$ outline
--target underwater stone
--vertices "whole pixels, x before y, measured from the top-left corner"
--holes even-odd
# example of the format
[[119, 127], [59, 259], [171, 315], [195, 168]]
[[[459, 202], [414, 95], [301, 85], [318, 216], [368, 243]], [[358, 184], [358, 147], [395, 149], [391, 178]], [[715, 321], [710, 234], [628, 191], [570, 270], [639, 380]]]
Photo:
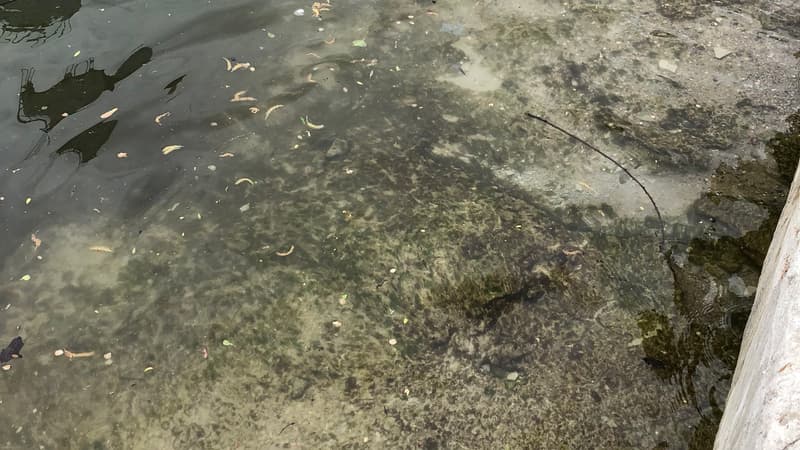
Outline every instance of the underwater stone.
[[339, 138], [335, 138], [326, 152], [325, 158], [331, 160], [340, 157], [344, 155], [348, 152], [348, 145], [347, 141]]
[[714, 46], [714, 55], [716, 59], [722, 59], [731, 54], [733, 52], [730, 50], [720, 46], [716, 46], [715, 48]]
[[675, 73], [677, 72], [678, 68], [677, 64], [673, 62], [668, 60], [662, 59], [663, 60], [659, 60], [658, 65], [659, 68], [670, 72]]
[[731, 275], [728, 280], [728, 284], [730, 292], [739, 297], [746, 297], [748, 289], [743, 279], [737, 275]]

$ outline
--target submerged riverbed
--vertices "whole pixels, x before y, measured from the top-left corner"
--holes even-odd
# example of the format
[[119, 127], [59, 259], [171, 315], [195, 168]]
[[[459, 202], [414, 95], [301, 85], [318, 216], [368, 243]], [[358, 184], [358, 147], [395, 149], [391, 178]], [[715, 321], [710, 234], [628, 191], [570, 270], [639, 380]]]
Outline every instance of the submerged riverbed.
[[[0, 346], [20, 334], [26, 345], [0, 377], [0, 420], [7, 425], [0, 442], [12, 448], [711, 448], [765, 252], [796, 165], [800, 137], [797, 66], [799, 8], [782, 1], [663, 2], [433, 1], [144, 1], [15, 0], [0, 5], [0, 128], [6, 138], [0, 144]], [[525, 113], [541, 116], [596, 145], [636, 177], [659, 207], [661, 219], [638, 184], [610, 160]]]

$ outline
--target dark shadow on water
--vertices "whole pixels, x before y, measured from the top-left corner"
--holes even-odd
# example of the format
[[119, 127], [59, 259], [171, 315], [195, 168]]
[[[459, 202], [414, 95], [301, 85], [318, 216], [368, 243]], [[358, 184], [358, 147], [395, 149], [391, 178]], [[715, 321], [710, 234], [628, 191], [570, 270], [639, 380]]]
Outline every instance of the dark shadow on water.
[[35, 69], [23, 69], [17, 118], [20, 123], [31, 123], [40, 122], [42, 126], [43, 136], [26, 155], [26, 159], [38, 152], [48, 137], [48, 133], [67, 117], [81, 110], [99, 98], [105, 91], [113, 91], [116, 85], [152, 60], [153, 50], [149, 47], [142, 47], [126, 59], [113, 75], [108, 75], [102, 70], [94, 68], [94, 60], [90, 59], [68, 67], [62, 80], [45, 90], [37, 91], [33, 81]]
[[81, 164], [85, 163], [96, 157], [101, 147], [107, 142], [118, 122], [116, 120], [107, 122], [100, 122], [89, 128], [73, 138], [55, 151], [56, 156], [71, 152], [79, 154]]

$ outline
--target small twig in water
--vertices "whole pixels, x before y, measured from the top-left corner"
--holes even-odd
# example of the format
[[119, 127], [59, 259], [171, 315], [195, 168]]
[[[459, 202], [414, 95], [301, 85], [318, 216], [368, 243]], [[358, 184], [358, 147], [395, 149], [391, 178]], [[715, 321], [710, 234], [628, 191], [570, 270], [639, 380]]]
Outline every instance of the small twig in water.
[[665, 251], [665, 227], [663, 219], [659, 209], [654, 199], [644, 185], [627, 169], [620, 163], [603, 151], [574, 134], [542, 117], [536, 115], [529, 112], [525, 112], [527, 117], [538, 120], [547, 125], [557, 130], [584, 145], [611, 162], [619, 168], [635, 182], [641, 189], [647, 197], [652, 205], [657, 215], [659, 221], [661, 240], [659, 244], [659, 248], [662, 253]]
[[280, 434], [284, 431], [289, 427], [295, 425], [295, 422], [290, 422], [281, 429], [279, 433]]

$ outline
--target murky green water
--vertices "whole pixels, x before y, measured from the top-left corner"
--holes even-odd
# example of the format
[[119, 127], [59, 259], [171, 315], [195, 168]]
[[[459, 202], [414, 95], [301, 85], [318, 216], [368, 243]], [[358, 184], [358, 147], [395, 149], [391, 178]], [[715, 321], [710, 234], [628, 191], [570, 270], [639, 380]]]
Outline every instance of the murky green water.
[[[790, 28], [793, 10], [740, 2], [673, 9], [625, 3], [336, 1], [329, 5], [295, 1], [121, 2], [16, 0], [0, 4], [0, 118], [0, 227], [0, 340], [24, 336], [23, 356], [0, 374], [1, 444], [10, 448], [707, 448], [713, 441], [766, 248], [796, 163], [800, 122], [782, 133], [797, 94]], [[664, 215], [666, 242], [660, 252], [661, 225], [643, 192], [615, 164], [524, 114], [541, 114], [597, 144], [639, 177]], [[715, 58], [713, 42], [730, 45], [733, 55]]]

